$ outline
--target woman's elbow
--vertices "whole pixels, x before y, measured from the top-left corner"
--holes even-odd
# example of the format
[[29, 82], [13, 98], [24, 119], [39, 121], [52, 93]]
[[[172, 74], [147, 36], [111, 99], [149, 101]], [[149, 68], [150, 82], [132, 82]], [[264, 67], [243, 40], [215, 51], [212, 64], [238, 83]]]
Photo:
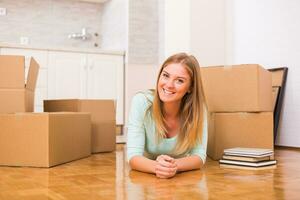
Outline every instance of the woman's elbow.
[[131, 169], [136, 169], [137, 165], [137, 163], [140, 161], [138, 161], [140, 156], [133, 156], [128, 159], [128, 163]]
[[197, 161], [196, 168], [198, 169], [202, 169], [205, 163], [205, 159], [203, 157], [199, 156], [197, 156], [198, 163]]

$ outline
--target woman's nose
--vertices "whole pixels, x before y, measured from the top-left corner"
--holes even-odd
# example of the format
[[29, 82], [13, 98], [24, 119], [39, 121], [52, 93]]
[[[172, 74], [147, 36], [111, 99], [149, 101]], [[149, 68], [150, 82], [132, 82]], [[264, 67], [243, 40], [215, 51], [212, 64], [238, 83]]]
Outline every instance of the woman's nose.
[[167, 79], [166, 85], [169, 89], [170, 88], [174, 87], [174, 83], [173, 80], [169, 79], [168, 81]]

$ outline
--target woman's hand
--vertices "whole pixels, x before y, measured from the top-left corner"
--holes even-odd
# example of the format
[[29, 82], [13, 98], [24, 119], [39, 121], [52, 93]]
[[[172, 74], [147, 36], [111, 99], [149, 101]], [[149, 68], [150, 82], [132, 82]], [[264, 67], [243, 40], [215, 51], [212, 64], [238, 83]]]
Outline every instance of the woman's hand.
[[155, 172], [157, 177], [162, 178], [170, 178], [176, 175], [177, 171], [177, 164], [175, 159], [167, 155], [161, 155], [157, 157], [156, 161]]

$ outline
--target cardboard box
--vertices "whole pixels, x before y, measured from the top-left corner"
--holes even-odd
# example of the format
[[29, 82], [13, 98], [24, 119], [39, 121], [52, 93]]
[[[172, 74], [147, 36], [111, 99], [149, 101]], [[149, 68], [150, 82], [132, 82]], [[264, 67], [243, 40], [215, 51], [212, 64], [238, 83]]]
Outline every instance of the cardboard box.
[[210, 114], [207, 152], [208, 156], [214, 160], [218, 160], [222, 157], [224, 149], [228, 148], [241, 147], [266, 148], [273, 149], [273, 112], [261, 112], [259, 113], [214, 113]]
[[254, 64], [249, 64], [245, 65], [222, 66], [206, 67], [201, 68], [204, 94], [207, 102], [208, 110], [211, 112], [251, 112], [272, 111], [272, 77], [270, 72], [264, 69], [260, 65]]
[[22, 166], [45, 167], [49, 167], [68, 162], [74, 160], [89, 156], [91, 153], [91, 118], [89, 113], [17, 113], [15, 114], [0, 114], [0, 165], [11, 166]]
[[92, 129], [92, 153], [107, 152], [114, 151], [116, 147], [116, 129], [115, 108], [113, 100], [86, 100], [72, 99], [66, 100], [59, 99], [61, 100], [44, 100], [44, 111], [47, 112], [71, 111], [78, 112], [87, 112], [91, 113]]
[[25, 60], [24, 56], [8, 56], [1, 55], [0, 58], [0, 113], [30, 112], [34, 112], [34, 93], [36, 85], [39, 67], [36, 61], [32, 57], [31, 59], [26, 84], [25, 83]]

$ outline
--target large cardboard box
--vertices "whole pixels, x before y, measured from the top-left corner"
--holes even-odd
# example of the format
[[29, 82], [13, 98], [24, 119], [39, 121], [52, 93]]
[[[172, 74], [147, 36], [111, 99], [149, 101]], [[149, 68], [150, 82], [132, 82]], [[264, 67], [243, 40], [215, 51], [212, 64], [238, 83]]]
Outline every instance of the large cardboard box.
[[89, 113], [17, 113], [15, 114], [0, 114], [0, 165], [11, 166], [24, 166], [45, 167], [49, 167], [64, 163], [81, 158], [89, 156], [91, 153], [91, 118]]
[[115, 106], [113, 100], [89, 100], [69, 99], [61, 100], [44, 100], [44, 111], [47, 112], [72, 111], [77, 112], [87, 112], [91, 113], [92, 129], [92, 153], [107, 152], [114, 151], [116, 147], [116, 131]]
[[204, 93], [207, 102], [208, 110], [211, 112], [249, 112], [272, 111], [273, 108], [272, 103], [272, 77], [270, 72], [264, 69], [260, 65], [254, 64], [246, 64], [244, 65], [223, 66], [205, 67], [201, 68]]
[[0, 58], [0, 113], [30, 112], [34, 112], [34, 93], [36, 85], [39, 67], [36, 61], [32, 57], [31, 59], [26, 83], [25, 80], [25, 60], [24, 56], [1, 55]]
[[214, 160], [218, 160], [222, 157], [224, 149], [229, 148], [237, 147], [266, 148], [273, 149], [273, 112], [260, 112], [258, 113], [211, 113], [209, 119], [208, 137], [208, 141], [207, 152], [208, 156]]

